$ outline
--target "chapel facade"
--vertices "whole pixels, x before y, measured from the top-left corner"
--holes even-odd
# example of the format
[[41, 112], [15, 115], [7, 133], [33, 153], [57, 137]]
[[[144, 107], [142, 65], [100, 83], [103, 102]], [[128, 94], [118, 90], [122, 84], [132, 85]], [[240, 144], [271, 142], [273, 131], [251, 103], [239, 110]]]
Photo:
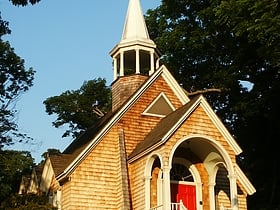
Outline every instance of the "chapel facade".
[[62, 210], [90, 210], [94, 209], [123, 210], [247, 210], [247, 196], [255, 193], [255, 189], [236, 162], [236, 157], [243, 151], [215, 113], [203, 95], [189, 97], [165, 66], [160, 64], [160, 53], [154, 42], [150, 39], [139, 0], [130, 0], [128, 8], [121, 40], [110, 52], [113, 62], [114, 81], [112, 83], [112, 111], [105, 116], [96, 124], [71, 143], [61, 154], [51, 155], [45, 161], [38, 185], [40, 192], [45, 193], [51, 198], [53, 205]]

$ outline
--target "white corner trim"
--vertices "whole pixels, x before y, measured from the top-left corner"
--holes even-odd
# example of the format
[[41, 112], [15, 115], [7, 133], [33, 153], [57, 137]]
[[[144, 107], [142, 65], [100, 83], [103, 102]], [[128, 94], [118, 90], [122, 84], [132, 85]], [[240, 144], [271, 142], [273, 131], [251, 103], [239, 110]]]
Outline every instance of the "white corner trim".
[[251, 195], [255, 193], [256, 191], [256, 190], [249, 180], [237, 164], [235, 166], [236, 174], [237, 178], [245, 188], [248, 194]]
[[240, 155], [238, 154], [242, 153], [242, 149], [239, 146], [235, 140], [224, 125], [221, 121], [220, 119], [210, 106], [204, 97], [200, 97], [201, 103], [202, 106], [207, 114], [214, 124], [218, 129], [221, 133], [225, 139], [229, 144], [235, 153], [235, 155]]

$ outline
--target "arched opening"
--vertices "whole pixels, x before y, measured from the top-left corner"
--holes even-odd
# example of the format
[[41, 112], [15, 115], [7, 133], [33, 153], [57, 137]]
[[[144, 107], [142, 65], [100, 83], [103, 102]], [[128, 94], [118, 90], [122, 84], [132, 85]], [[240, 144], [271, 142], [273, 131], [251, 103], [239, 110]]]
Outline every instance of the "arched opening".
[[228, 173], [225, 167], [221, 166], [221, 163], [220, 166], [217, 172], [216, 177], [214, 192], [215, 192], [215, 202], [216, 208], [230, 208], [231, 206], [231, 205], [230, 198], [231, 200], [230, 191], [230, 185], [228, 177]]
[[153, 154], [148, 158], [145, 169], [145, 203], [146, 209], [155, 209], [160, 206], [162, 206], [163, 198], [162, 200], [163, 195], [162, 192], [163, 188], [162, 169], [162, 162], [161, 157], [157, 154]]
[[[189, 189], [189, 193], [193, 193], [196, 197], [195, 208], [194, 205], [185, 203], [186, 207], [190, 210], [194, 209], [197, 210], [218, 208], [222, 200], [221, 196], [225, 196], [228, 199], [224, 206], [228, 208], [232, 206], [232, 200], [235, 193], [235, 178], [229, 179], [229, 175], [234, 175], [233, 164], [228, 154], [223, 147], [214, 140], [204, 135], [192, 135], [183, 138], [177, 142], [171, 152], [169, 163], [172, 167], [170, 174], [170, 183], [174, 182], [174, 180], [178, 183], [193, 185], [195, 188], [195, 193]], [[173, 202], [175, 199], [176, 190], [171, 186], [171, 190], [170, 194]], [[186, 171], [179, 173], [174, 171], [173, 167], [177, 168], [178, 171]], [[186, 180], [186, 179], [190, 175], [192, 175], [192, 180]], [[176, 166], [178, 158], [180, 160], [179, 165]], [[173, 173], [179, 174], [174, 177]], [[176, 197], [180, 197], [182, 195], [176, 195]], [[217, 188], [222, 189], [217, 191]], [[216, 186], [218, 181], [220, 183]], [[189, 173], [185, 170], [188, 169]], [[177, 198], [176, 202], [178, 202]]]
[[161, 192], [162, 185], [161, 182], [162, 179], [161, 166], [159, 158], [157, 157], [154, 161], [152, 167], [151, 173], [150, 188], [150, 208], [153, 208], [159, 206], [160, 203], [159, 203], [161, 199], [160, 198], [162, 193]]

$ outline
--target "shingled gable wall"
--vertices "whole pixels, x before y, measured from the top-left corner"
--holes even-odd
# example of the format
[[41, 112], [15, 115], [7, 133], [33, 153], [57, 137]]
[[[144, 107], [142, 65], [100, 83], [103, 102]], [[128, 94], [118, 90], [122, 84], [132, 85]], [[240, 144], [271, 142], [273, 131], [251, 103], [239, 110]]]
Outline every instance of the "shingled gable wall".
[[71, 175], [68, 182], [64, 183], [62, 187], [63, 188], [62, 203], [63, 209], [71, 210], [82, 209], [121, 209], [124, 204], [122, 173], [119, 139], [119, 131], [117, 126], [110, 130], [110, 131], [89, 154], [87, 157], [85, 157]]
[[118, 123], [118, 125], [124, 129], [125, 140], [126, 150], [128, 156], [134, 149], [154, 127], [158, 123], [161, 118], [159, 117], [155, 117], [143, 115], [144, 110], [147, 108], [160, 93], [164, 92], [175, 108], [178, 108], [182, 106], [182, 104], [178, 98], [163, 77], [159, 76], [154, 82], [137, 101], [124, 115]]
[[[166, 143], [153, 152], [159, 154], [163, 157], [164, 161], [168, 161], [171, 150], [178, 141], [191, 135], [198, 134], [209, 137], [209, 138], [213, 139], [223, 146], [227, 150], [232, 161], [234, 164], [236, 161], [234, 152], [230, 146], [205, 112], [201, 106], [199, 106], [178, 129], [170, 138]], [[130, 178], [131, 193], [132, 197], [133, 208], [140, 210], [145, 202], [145, 196], [142, 195], [145, 193], [145, 185], [144, 172], [147, 161], [150, 154], [148, 154], [129, 164]], [[202, 183], [203, 210], [210, 210], [208, 182], [208, 176], [207, 172], [202, 163], [195, 163], [195, 166], [199, 171]], [[238, 199], [239, 210], [247, 210], [246, 201], [246, 194], [244, 189], [237, 181], [238, 187]], [[229, 198], [224, 194], [220, 195], [219, 199], [225, 203], [224, 207], [230, 208], [229, 204], [230, 204]], [[227, 177], [224, 176], [223, 178], [225, 182], [228, 182]], [[223, 180], [219, 181], [223, 182]]]

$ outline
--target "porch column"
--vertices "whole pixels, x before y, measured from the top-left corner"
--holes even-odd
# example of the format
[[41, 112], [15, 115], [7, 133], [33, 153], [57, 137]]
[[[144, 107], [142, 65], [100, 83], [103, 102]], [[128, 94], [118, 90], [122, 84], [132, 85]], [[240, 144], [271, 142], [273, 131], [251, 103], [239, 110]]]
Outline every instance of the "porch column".
[[166, 166], [163, 166], [162, 171], [163, 169], [163, 210], [170, 210], [171, 206], [171, 201], [170, 196], [171, 198], [170, 191], [170, 167], [168, 165], [164, 165]]
[[229, 174], [228, 176], [230, 184], [230, 188], [231, 204], [231, 208], [234, 210], [238, 210], [238, 204], [237, 191], [236, 176], [235, 174]]
[[202, 184], [203, 183], [199, 182], [196, 184], [197, 188], [196, 194], [197, 198], [197, 210], [202, 210], [203, 208], [203, 203], [204, 205], [203, 201], [202, 194], [197, 192], [202, 192]]
[[211, 182], [213, 183], [209, 183], [209, 194], [210, 208], [211, 209], [217, 209], [218, 207], [216, 208], [215, 203], [215, 183]]
[[146, 176], [144, 177], [145, 181], [145, 209], [148, 210], [150, 209], [150, 196], [151, 198], [150, 193], [150, 184], [151, 176]]

